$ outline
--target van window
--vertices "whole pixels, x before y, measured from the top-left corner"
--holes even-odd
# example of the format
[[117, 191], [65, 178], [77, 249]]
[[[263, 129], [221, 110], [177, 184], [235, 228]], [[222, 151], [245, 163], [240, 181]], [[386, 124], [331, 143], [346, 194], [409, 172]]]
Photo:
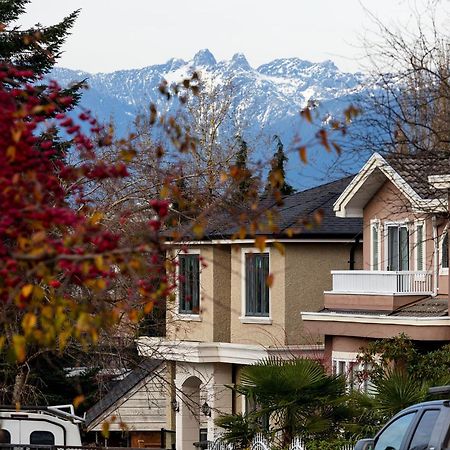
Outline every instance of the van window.
[[55, 443], [55, 439], [54, 434], [48, 431], [33, 431], [30, 436], [30, 444], [33, 445], [54, 445]]
[[11, 442], [11, 435], [9, 431], [5, 429], [0, 429], [0, 444], [10, 444]]

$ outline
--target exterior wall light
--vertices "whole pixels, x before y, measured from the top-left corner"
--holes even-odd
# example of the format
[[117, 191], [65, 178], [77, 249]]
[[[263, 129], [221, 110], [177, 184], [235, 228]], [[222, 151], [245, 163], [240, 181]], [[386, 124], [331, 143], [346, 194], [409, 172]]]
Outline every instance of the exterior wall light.
[[203, 405], [201, 406], [201, 410], [204, 415], [208, 417], [211, 417], [211, 408], [206, 401], [205, 401]]

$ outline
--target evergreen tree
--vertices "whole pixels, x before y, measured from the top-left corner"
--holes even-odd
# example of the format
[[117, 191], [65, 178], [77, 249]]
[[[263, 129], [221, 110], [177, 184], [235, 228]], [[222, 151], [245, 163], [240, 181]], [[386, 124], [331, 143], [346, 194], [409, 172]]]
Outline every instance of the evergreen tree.
[[252, 182], [249, 171], [247, 167], [248, 155], [248, 147], [247, 142], [240, 136], [237, 137], [239, 149], [236, 155], [236, 160], [235, 164], [239, 171], [238, 176], [238, 190], [237, 188], [238, 195], [241, 199], [245, 198], [249, 191]]
[[271, 162], [271, 168], [268, 174], [268, 178], [265, 191], [267, 193], [275, 189], [279, 190], [282, 195], [289, 195], [295, 192], [295, 190], [290, 184], [286, 182], [285, 170], [284, 166], [288, 159], [286, 155], [285, 155], [283, 143], [278, 135], [275, 135], [273, 140], [277, 142], [277, 147], [273, 158]]
[[[13, 86], [23, 81], [38, 82], [41, 90], [40, 100], [44, 105], [47, 101], [47, 85], [42, 81], [38, 81], [41, 77], [50, 72], [57, 60], [61, 55], [61, 48], [70, 32], [80, 11], [74, 11], [57, 24], [45, 27], [38, 23], [29, 29], [21, 29], [15, 24], [26, 9], [26, 5], [32, 0], [0, 0], [0, 70], [5, 66], [11, 65], [31, 73], [25, 77], [8, 78], [8, 80], [4, 80], [4, 84]], [[70, 97], [74, 100], [68, 104], [58, 103], [58, 112], [63, 112], [73, 108], [81, 98], [81, 90], [84, 85], [85, 79], [68, 87], [64, 88], [61, 97]], [[58, 130], [52, 129], [42, 135], [42, 140], [53, 139], [59, 151], [59, 156], [64, 155], [71, 144], [58, 136]]]
[[74, 24], [80, 10], [76, 10], [66, 17], [60, 22], [54, 25], [46, 27], [37, 24], [30, 28], [23, 30], [14, 24], [25, 11], [26, 6], [31, 0], [0, 0], [0, 64], [10, 64], [25, 70], [31, 70], [34, 75], [30, 79], [36, 79], [50, 71], [58, 59], [61, 55], [61, 47]]

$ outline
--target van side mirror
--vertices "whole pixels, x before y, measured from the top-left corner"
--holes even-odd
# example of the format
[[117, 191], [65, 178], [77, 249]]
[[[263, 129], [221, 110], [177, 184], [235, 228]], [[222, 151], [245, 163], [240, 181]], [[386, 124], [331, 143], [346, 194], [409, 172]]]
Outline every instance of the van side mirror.
[[373, 450], [375, 445], [374, 444], [374, 440], [372, 439], [363, 439], [358, 441], [354, 447], [354, 450]]

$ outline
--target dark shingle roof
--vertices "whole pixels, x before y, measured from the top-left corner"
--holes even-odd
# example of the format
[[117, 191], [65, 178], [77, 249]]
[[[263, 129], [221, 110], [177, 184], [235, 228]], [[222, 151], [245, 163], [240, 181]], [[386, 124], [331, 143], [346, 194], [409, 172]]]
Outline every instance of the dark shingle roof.
[[436, 317], [447, 316], [448, 306], [448, 299], [443, 297], [427, 297], [411, 304], [398, 309], [390, 314], [391, 316], [410, 317]]
[[433, 175], [437, 175], [450, 174], [450, 156], [448, 152], [433, 152], [425, 153], [426, 152], [415, 155], [393, 154], [386, 157], [387, 161], [396, 172], [424, 199], [442, 198], [442, 192], [434, 189], [428, 182], [428, 176]]
[[[291, 228], [294, 232], [293, 237], [312, 238], [324, 238], [331, 237], [354, 238], [362, 233], [362, 219], [356, 218], [337, 218], [333, 209], [333, 205], [339, 196], [355, 176], [350, 176], [345, 178], [283, 197], [283, 204], [278, 207], [274, 198], [266, 198], [261, 201], [260, 210], [272, 209], [275, 213], [272, 219], [279, 231], [273, 232], [265, 230], [255, 232], [267, 236], [286, 238], [286, 231]], [[230, 237], [239, 231], [240, 225], [237, 225], [238, 210], [234, 213], [215, 211], [208, 219], [205, 233], [209, 239]], [[320, 223], [315, 223], [313, 219], [320, 213], [321, 217]], [[250, 211], [242, 209], [240, 213], [247, 213]], [[262, 215], [259, 221], [264, 221]]]
[[87, 428], [100, 416], [103, 414], [132, 389], [158, 368], [162, 364], [162, 360], [148, 359], [144, 359], [138, 368], [134, 370], [124, 379], [116, 383], [108, 393], [88, 410], [86, 414], [86, 421], [85, 423]]
[[356, 315], [379, 316], [410, 317], [438, 317], [447, 316], [448, 310], [448, 301], [447, 297], [426, 297], [407, 305], [387, 314], [387, 311], [371, 310], [345, 309], [336, 309], [324, 308], [318, 312], [329, 313], [348, 314], [349, 316]]
[[386, 315], [386, 311], [376, 310], [343, 309], [325, 308], [324, 308], [318, 312], [323, 313], [329, 313], [344, 314], [348, 314], [349, 316], [356, 315], [378, 316], [382, 316]]

